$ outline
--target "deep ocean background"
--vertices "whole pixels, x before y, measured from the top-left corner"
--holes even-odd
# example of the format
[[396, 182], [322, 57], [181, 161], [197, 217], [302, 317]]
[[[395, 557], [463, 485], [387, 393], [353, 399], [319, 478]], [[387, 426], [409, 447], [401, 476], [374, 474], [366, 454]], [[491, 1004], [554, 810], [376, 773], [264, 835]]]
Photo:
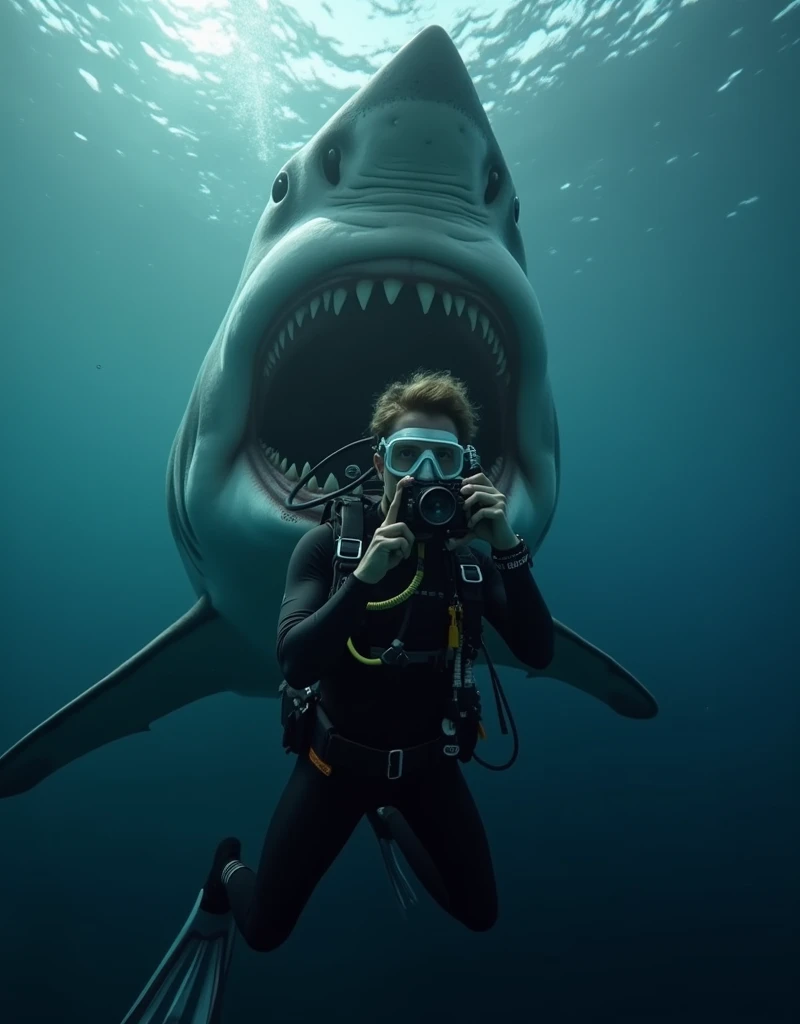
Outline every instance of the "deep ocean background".
[[[784, 1024], [797, 1013], [798, 811], [798, 349], [800, 5], [784, 0], [620, 0], [484, 6], [337, 3], [335, 20], [323, 4], [140, 2], [81, 5], [6, 0], [0, 7], [2, 343], [0, 347], [0, 426], [2, 430], [0, 745], [3, 749], [151, 640], [194, 601], [168, 530], [164, 502], [165, 461], [198, 368], [235, 287], [250, 237], [279, 165], [379, 64], [426, 23], [442, 23], [460, 45], [516, 177], [530, 272], [545, 318], [562, 445], [562, 501], [535, 570], [554, 615], [626, 665], [658, 696], [662, 714], [652, 722], [629, 722], [564, 684], [510, 677], [507, 688], [522, 732], [522, 754], [512, 773], [467, 769], [490, 835], [500, 887], [501, 921], [489, 935], [469, 935], [425, 899], [406, 924], [397, 913], [370, 831], [364, 824], [318, 890], [289, 943], [267, 957], [236, 946], [223, 1024], [305, 1021], [395, 1024], [412, 1020]], [[290, 766], [280, 749], [276, 704], [223, 696], [198, 704], [62, 770], [33, 791], [0, 804], [0, 1022], [119, 1022], [187, 915], [219, 837], [238, 833], [252, 863]], [[267, 71], [259, 79], [248, 50], [265, 55]], [[526, 46], [528, 79], [514, 77]]]

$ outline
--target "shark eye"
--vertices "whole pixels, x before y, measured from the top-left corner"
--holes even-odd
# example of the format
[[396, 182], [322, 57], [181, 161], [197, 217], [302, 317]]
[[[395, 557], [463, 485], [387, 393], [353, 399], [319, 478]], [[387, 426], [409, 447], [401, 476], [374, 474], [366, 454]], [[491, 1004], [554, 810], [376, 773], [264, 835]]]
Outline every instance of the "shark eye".
[[499, 169], [495, 167], [490, 169], [484, 196], [484, 200], [487, 205], [492, 203], [499, 193], [502, 182], [502, 177]]
[[280, 172], [276, 178], [272, 186], [271, 195], [274, 202], [279, 204], [286, 196], [289, 189], [289, 182], [288, 175], [284, 172]]
[[513, 210], [515, 224], [519, 222], [520, 212], [520, 201], [518, 196], [514, 196]]
[[326, 152], [323, 159], [323, 170], [328, 181], [333, 185], [337, 185], [340, 180], [340, 173], [341, 151], [336, 147], [331, 147]]

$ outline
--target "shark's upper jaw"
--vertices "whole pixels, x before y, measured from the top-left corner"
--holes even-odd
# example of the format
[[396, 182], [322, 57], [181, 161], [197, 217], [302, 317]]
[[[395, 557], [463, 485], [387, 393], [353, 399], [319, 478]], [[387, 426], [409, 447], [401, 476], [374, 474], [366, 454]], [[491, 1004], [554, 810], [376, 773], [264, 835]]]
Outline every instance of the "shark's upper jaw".
[[[448, 369], [465, 381], [481, 412], [480, 453], [484, 467], [501, 489], [510, 487], [514, 462], [516, 340], [501, 305], [481, 287], [444, 267], [411, 260], [384, 259], [341, 267], [292, 297], [264, 334], [256, 360], [249, 451], [252, 468], [269, 498], [280, 504], [300, 477], [335, 449], [366, 434], [373, 400], [386, 385], [416, 369]], [[324, 469], [323, 479], [312, 478], [294, 500], [301, 501], [340, 488], [354, 475], [354, 465], [362, 472], [369, 467], [370, 452], [364, 450]]]

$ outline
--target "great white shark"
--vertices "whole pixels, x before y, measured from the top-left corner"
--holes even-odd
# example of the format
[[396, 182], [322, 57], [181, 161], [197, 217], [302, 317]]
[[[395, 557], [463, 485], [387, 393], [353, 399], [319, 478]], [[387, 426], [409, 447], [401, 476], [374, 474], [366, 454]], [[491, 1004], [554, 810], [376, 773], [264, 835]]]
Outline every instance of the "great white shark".
[[[166, 498], [171, 530], [198, 600], [151, 643], [34, 729], [0, 758], [0, 797], [26, 792], [59, 768], [112, 741], [149, 729], [154, 721], [201, 698], [227, 690], [250, 697], [277, 697], [281, 679], [275, 656], [275, 628], [289, 556], [301, 535], [319, 520], [319, 509], [290, 513], [283, 502], [304, 468], [366, 431], [372, 399], [388, 382], [417, 368], [451, 370], [466, 381], [482, 412], [477, 447], [497, 486], [507, 494], [510, 522], [536, 553], [552, 524], [559, 493], [559, 441], [541, 312], [527, 275], [516, 188], [471, 79], [448, 33], [434, 25], [414, 37], [281, 168], [256, 228], [234, 296], [203, 362], [169, 457]], [[658, 708], [651, 694], [613, 658], [556, 621], [555, 659], [542, 674], [579, 688], [630, 718], [653, 718]], [[356, 472], [351, 464], [333, 465], [326, 479], [311, 479], [296, 500], [335, 489]], [[488, 647], [502, 666], [516, 662], [489, 626]]]

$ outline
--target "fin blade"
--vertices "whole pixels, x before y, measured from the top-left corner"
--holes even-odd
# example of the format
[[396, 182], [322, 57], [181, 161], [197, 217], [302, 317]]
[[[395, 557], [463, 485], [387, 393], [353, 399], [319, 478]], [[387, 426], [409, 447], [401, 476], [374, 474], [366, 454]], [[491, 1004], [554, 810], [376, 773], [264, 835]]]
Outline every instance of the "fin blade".
[[171, 947], [123, 1020], [121, 1024], [215, 1024], [219, 1019], [220, 1008], [235, 935], [235, 927], [231, 914], [211, 915], [200, 910], [201, 890], [190, 915]]
[[96, 749], [121, 738], [148, 731], [153, 722], [204, 697], [227, 690], [261, 696], [278, 696], [275, 668], [232, 629], [203, 597], [184, 615], [139, 652], [18, 741], [0, 759], [0, 798], [25, 792], [58, 769]]
[[555, 634], [555, 652], [551, 664], [544, 670], [532, 670], [514, 658], [493, 628], [487, 627], [487, 645], [492, 656], [498, 663], [521, 668], [529, 677], [538, 676], [556, 679], [577, 688], [603, 702], [621, 716], [637, 719], [648, 719], [657, 716], [659, 706], [652, 694], [627, 670], [602, 650], [594, 646], [564, 624], [554, 620]]

